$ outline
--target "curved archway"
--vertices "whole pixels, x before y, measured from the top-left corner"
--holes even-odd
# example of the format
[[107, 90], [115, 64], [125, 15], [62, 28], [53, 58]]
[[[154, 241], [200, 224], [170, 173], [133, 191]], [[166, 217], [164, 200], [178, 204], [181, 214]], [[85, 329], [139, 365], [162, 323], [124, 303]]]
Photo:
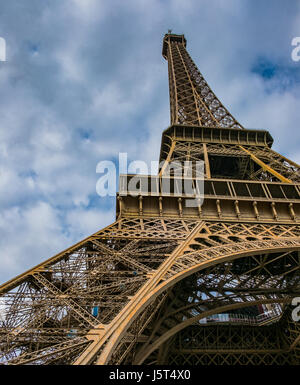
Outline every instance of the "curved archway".
[[[145, 350], [141, 351], [137, 356], [135, 362], [132, 364], [138, 365], [143, 364], [144, 360], [154, 351], [160, 347], [166, 341], [181, 330], [192, 324], [197, 321], [211, 315], [216, 314], [235, 309], [239, 309], [245, 307], [261, 304], [269, 304], [278, 302], [278, 299], [274, 300], [270, 299], [268, 300], [260, 300], [244, 303], [233, 304], [221, 306], [213, 310], [209, 310], [202, 313], [198, 315], [188, 319], [180, 323], [168, 331], [156, 340], [153, 344], [148, 346]], [[282, 299], [282, 303], [286, 303], [291, 302], [289, 298], [285, 299]]]
[[278, 239], [249, 241], [213, 247], [185, 254], [181, 253], [176, 259], [171, 267], [171, 271], [167, 271], [162, 279], [154, 286], [148, 286], [150, 290], [145, 292], [147, 289], [147, 284], [141, 289], [141, 293], [137, 293], [131, 301], [112, 324], [106, 336], [101, 337], [98, 341], [96, 340], [90, 350], [90, 356], [95, 356], [105, 341], [105, 346], [100, 356], [97, 361], [97, 364], [107, 364], [111, 356], [127, 330], [132, 323], [138, 316], [159, 294], [179, 281], [199, 270], [215, 264], [223, 263], [223, 262], [261, 253], [271, 253], [300, 250], [300, 237], [290, 237]]

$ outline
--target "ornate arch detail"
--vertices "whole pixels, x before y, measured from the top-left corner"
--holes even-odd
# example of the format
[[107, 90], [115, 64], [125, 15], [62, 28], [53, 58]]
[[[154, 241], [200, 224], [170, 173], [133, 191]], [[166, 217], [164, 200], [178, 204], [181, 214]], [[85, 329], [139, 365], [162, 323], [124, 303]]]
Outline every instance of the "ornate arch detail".
[[[116, 318], [105, 332], [109, 332], [104, 340], [104, 335], [99, 339], [94, 339], [94, 342], [84, 354], [85, 359], [84, 363], [93, 361], [96, 354], [103, 348], [103, 349], [95, 364], [107, 364], [115, 350], [130, 326], [142, 311], [158, 297], [162, 293], [176, 283], [188, 276], [202, 269], [227, 261], [262, 253], [271, 253], [300, 250], [300, 237], [290, 237], [288, 238], [283, 238], [263, 240], [257, 240], [226, 244], [191, 252], [184, 253], [183, 248], [179, 252], [175, 250], [173, 260], [168, 269], [160, 278], [156, 285], [150, 286], [144, 285], [138, 293], [134, 296], [130, 302]], [[156, 273], [154, 273], [152, 279], [156, 277]], [[190, 239], [189, 243], [193, 242]]]
[[[143, 364], [144, 360], [154, 351], [159, 348], [162, 344], [181, 330], [206, 317], [215, 314], [221, 313], [225, 311], [261, 304], [269, 304], [278, 302], [278, 299], [274, 299], [268, 298], [270, 299], [251, 301], [253, 302], [241, 303], [220, 306], [212, 310], [208, 310], [200, 314], [185, 320], [175, 326], [160, 337], [152, 344], [147, 346], [143, 351], [139, 352], [135, 360], [134, 365], [138, 365]], [[290, 298], [282, 298], [282, 303], [290, 303]]]

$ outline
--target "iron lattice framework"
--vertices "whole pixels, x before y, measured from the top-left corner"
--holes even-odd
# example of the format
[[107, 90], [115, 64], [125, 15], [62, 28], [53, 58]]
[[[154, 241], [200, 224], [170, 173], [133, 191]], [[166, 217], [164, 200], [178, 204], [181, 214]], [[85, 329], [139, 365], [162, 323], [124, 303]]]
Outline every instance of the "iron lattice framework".
[[[186, 51], [186, 41], [183, 35], [166, 34], [163, 41], [163, 56], [168, 61], [169, 71], [171, 126], [163, 132], [160, 159], [163, 165], [153, 183], [154, 189], [150, 197], [144, 186], [150, 184], [148, 176], [140, 176], [140, 189], [136, 197], [125, 193], [131, 175], [120, 176], [120, 192], [117, 198], [117, 218], [114, 223], [64, 251], [0, 286], [1, 302], [0, 363], [17, 364], [198, 364], [300, 364], [300, 324], [291, 320], [291, 299], [300, 295], [299, 279], [300, 275], [300, 177], [299, 166], [271, 149], [273, 139], [267, 131], [244, 129], [231, 115], [211, 90]], [[205, 162], [204, 201], [190, 208], [185, 201], [191, 197], [184, 193], [178, 194], [176, 176], [172, 177], [172, 190], [170, 194], [164, 193], [163, 184], [165, 172], [170, 162], [186, 162]], [[192, 176], [192, 183], [196, 186], [196, 177]]]

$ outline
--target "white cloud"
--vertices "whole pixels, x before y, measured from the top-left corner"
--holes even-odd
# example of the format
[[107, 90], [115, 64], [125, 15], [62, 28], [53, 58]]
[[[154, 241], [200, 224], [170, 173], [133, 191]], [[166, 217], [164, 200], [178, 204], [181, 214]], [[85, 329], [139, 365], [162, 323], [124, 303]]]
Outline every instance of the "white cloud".
[[106, 116], [111, 117], [116, 116], [120, 116], [123, 114], [128, 114], [137, 107], [132, 100], [128, 100], [127, 95], [123, 92], [126, 90], [122, 90], [115, 84], [110, 84], [102, 90], [95, 90], [95, 91], [92, 97], [93, 103], [92, 101], [91, 108], [92, 112], [98, 111], [102, 116]]
[[33, 206], [26, 208], [14, 207], [1, 211], [0, 216], [0, 225], [1, 237], [0, 241], [1, 257], [1, 279], [8, 278], [13, 274], [18, 274], [34, 265], [49, 257], [53, 254], [57, 252], [67, 244], [67, 240], [63, 233], [63, 229], [59, 222], [58, 213], [48, 204], [44, 202], [36, 202]]
[[71, 4], [70, 8], [73, 13], [78, 17], [82, 19], [84, 19], [90, 22], [93, 21], [101, 19], [105, 16], [107, 3], [104, 2], [106, 1], [100, 0], [71, 0]]
[[81, 208], [77, 208], [77, 209], [69, 211], [66, 217], [68, 225], [68, 229], [71, 234], [79, 234], [83, 238], [92, 234], [100, 230], [104, 227], [112, 223], [115, 219], [114, 213], [97, 209], [90, 209], [86, 210]]
[[[97, 179], [96, 166], [99, 161], [118, 157], [118, 152], [128, 152], [128, 159], [158, 160], [162, 132], [169, 124], [169, 111], [167, 65], [161, 54], [162, 37], [170, 27], [174, 33], [185, 33], [190, 54], [216, 94], [245, 127], [269, 129], [275, 140], [274, 148], [299, 161], [299, 109], [300, 85], [296, 78], [297, 66], [290, 60], [291, 38], [299, 34], [300, 5], [288, 1], [283, 8], [281, 1], [274, 0], [271, 8], [269, 1], [197, 0], [179, 1], [117, 0], [113, 2], [106, 0], [55, 0], [50, 3], [31, 1], [22, 6], [3, 1], [0, 6], [1, 21], [0, 36], [6, 37], [8, 61], [0, 64], [0, 117], [0, 224], [1, 230], [0, 251], [1, 279], [5, 280], [70, 245], [114, 220], [114, 212], [109, 201], [97, 197], [95, 190]], [[252, 69], [262, 57], [277, 67], [279, 72], [271, 79], [266, 79]], [[285, 68], [295, 75], [290, 85], [283, 89]]]

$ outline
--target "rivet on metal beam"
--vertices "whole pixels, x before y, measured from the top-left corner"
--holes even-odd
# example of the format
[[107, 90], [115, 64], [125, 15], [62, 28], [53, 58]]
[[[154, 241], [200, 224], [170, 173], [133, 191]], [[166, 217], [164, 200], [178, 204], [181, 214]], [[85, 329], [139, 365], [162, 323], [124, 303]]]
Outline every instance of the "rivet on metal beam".
[[182, 198], [178, 198], [178, 202], [179, 214], [181, 218], [182, 216]]
[[271, 206], [274, 219], [277, 220], [278, 220], [278, 216], [275, 205], [275, 202], [271, 202]]
[[240, 218], [240, 216], [239, 203], [236, 199], [234, 203], [235, 207], [235, 211], [238, 218]]
[[291, 216], [293, 220], [296, 220], [296, 216], [293, 208], [293, 203], [289, 203], [289, 209]]
[[142, 215], [143, 213], [143, 203], [142, 202], [143, 198], [140, 194], [139, 199], [139, 215]]
[[160, 197], [159, 198], [159, 214], [161, 217], [163, 212], [162, 203], [162, 199], [164, 198]]
[[254, 212], [257, 219], [259, 219], [259, 213], [257, 207], [257, 203], [255, 200], [253, 203]]
[[216, 203], [218, 215], [221, 219], [222, 216], [221, 208], [220, 204], [220, 200], [216, 200]]
[[201, 218], [202, 214], [201, 200], [199, 197], [197, 200], [198, 213], [200, 218]]

